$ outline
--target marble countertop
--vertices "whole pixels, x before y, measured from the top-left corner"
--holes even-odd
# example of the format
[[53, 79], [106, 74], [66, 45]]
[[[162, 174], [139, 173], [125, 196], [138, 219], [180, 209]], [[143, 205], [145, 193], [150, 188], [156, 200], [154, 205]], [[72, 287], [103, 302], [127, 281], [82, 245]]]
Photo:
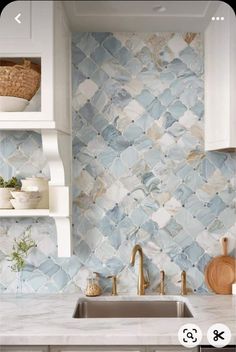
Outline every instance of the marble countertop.
[[165, 300], [181, 300], [186, 302], [193, 314], [195, 318], [144, 318], [120, 319], [116, 318], [110, 319], [75, 319], [72, 317], [77, 302], [79, 298], [77, 294], [23, 295], [17, 299], [15, 295], [4, 294], [0, 296], [0, 345], [167, 345], [179, 345], [177, 334], [180, 327], [186, 323], [195, 323], [203, 330], [203, 337], [202, 344], [208, 344], [206, 336], [207, 329], [214, 323], [221, 322], [227, 325], [230, 329], [232, 333], [232, 338], [231, 343], [236, 345], [236, 296], [205, 295], [199, 296], [194, 295], [185, 297], [177, 296], [153, 296], [133, 297], [126, 296], [110, 297], [100, 297], [95, 299], [115, 299], [119, 300], [126, 299]]

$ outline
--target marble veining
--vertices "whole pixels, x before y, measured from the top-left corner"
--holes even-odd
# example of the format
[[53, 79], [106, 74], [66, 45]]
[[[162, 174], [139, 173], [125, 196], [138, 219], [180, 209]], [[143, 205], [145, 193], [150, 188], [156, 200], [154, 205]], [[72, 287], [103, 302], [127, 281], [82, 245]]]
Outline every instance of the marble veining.
[[236, 297], [232, 296], [223, 296], [217, 295], [213, 297], [204, 295], [198, 296], [194, 295], [185, 297], [175, 296], [168, 296], [162, 297], [158, 296], [132, 297], [124, 296], [115, 298], [109, 297], [101, 297], [97, 299], [105, 300], [133, 299], [156, 300], [180, 300], [185, 302], [190, 308], [195, 318], [141, 318], [123, 319], [119, 318], [107, 319], [74, 319], [72, 317], [77, 301], [81, 297], [75, 294], [25, 295], [16, 299], [15, 295], [1, 295], [0, 306], [0, 345], [102, 345], [179, 345], [177, 334], [180, 327], [187, 322], [192, 322], [198, 325], [202, 329], [203, 335], [202, 344], [209, 344], [206, 337], [207, 329], [213, 324], [217, 322], [222, 322], [230, 328], [232, 335], [231, 344], [236, 344]]
[[[156, 292], [159, 280], [159, 270], [166, 270], [166, 291], [171, 294], [180, 292], [180, 272], [186, 269], [188, 285], [195, 293], [202, 294], [208, 292], [204, 282], [204, 267], [212, 257], [221, 253], [219, 239], [226, 234], [229, 238], [231, 255], [235, 255], [235, 194], [236, 157], [234, 153], [204, 152], [204, 99], [203, 95], [204, 77], [202, 38], [200, 34], [191, 33], [74, 33], [72, 41], [73, 129], [73, 215], [74, 257], [67, 259], [57, 258], [55, 226], [53, 220], [47, 218], [31, 219], [0, 219], [0, 292], [12, 292], [16, 291], [16, 275], [10, 271], [7, 256], [15, 238], [28, 229], [39, 245], [31, 254], [22, 275], [24, 292], [83, 292], [86, 285], [86, 278], [91, 271], [98, 271], [101, 276], [100, 283], [105, 293], [111, 290], [111, 282], [105, 277], [112, 274], [118, 276], [118, 289], [120, 293], [136, 293], [137, 267], [130, 267], [129, 260], [132, 247], [138, 242], [142, 245], [145, 255], [145, 268], [149, 275], [151, 283], [147, 293]], [[41, 138], [36, 132], [0, 132], [0, 174], [7, 178], [15, 174], [22, 177], [41, 174], [49, 176], [47, 164], [42, 154]]]

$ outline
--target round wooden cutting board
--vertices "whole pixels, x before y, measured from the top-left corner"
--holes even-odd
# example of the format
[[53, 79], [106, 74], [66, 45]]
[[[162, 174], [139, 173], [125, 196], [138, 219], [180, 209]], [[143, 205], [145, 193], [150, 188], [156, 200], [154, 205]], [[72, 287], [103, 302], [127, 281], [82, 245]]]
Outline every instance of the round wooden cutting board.
[[205, 280], [208, 287], [214, 292], [218, 294], [232, 294], [232, 283], [236, 281], [236, 259], [227, 255], [228, 249], [228, 240], [225, 236], [222, 240], [223, 254], [224, 255], [213, 258], [208, 264], [205, 269]]

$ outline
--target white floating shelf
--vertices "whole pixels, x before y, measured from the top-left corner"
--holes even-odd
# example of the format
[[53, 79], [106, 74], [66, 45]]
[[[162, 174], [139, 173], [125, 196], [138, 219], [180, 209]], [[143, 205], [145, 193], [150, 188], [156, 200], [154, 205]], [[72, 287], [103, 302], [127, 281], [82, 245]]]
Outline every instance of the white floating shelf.
[[38, 217], [49, 216], [49, 209], [0, 209], [0, 217]]
[[[0, 126], [1, 130], [42, 130], [46, 129], [48, 130], [55, 129], [56, 126], [55, 121], [47, 121], [44, 119], [42, 119], [42, 113], [38, 112], [39, 113], [20, 113], [22, 112], [16, 113], [12, 113], [9, 112], [5, 113], [0, 113]], [[4, 120], [3, 118], [4, 115]]]

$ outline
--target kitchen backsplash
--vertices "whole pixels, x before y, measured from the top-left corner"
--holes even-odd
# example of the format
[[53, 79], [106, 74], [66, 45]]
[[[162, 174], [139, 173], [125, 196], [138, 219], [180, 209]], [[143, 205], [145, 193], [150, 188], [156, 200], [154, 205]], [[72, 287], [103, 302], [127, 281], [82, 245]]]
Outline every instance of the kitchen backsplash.
[[[23, 291], [28, 292], [80, 292], [84, 290], [89, 271], [97, 271], [102, 275], [101, 283], [105, 291], [110, 290], [111, 282], [105, 277], [112, 274], [118, 275], [118, 291], [124, 293], [135, 293], [137, 284], [137, 265], [133, 269], [129, 263], [132, 248], [137, 242], [142, 245], [145, 255], [145, 266], [151, 282], [148, 292], [155, 292], [159, 281], [159, 270], [165, 270], [167, 281], [166, 292], [179, 293], [181, 271], [186, 269], [188, 286], [198, 293], [206, 292], [204, 281], [204, 267], [211, 258], [221, 253], [219, 239], [226, 233], [230, 239], [230, 254], [234, 255], [236, 227], [235, 220], [236, 195], [235, 191], [236, 157], [233, 153], [212, 152], [204, 153], [203, 51], [201, 35], [191, 33], [75, 33], [73, 37], [73, 174], [73, 208], [74, 256], [68, 259], [56, 258], [56, 231], [53, 220], [48, 218], [28, 219], [0, 219], [0, 291], [13, 293], [16, 289], [16, 275], [10, 271], [7, 259], [15, 238], [28, 230], [39, 246], [31, 253], [23, 275]], [[17, 173], [21, 177], [42, 174], [48, 176], [48, 170], [42, 153], [40, 134], [29, 132], [0, 132], [0, 174], [7, 178]]]

